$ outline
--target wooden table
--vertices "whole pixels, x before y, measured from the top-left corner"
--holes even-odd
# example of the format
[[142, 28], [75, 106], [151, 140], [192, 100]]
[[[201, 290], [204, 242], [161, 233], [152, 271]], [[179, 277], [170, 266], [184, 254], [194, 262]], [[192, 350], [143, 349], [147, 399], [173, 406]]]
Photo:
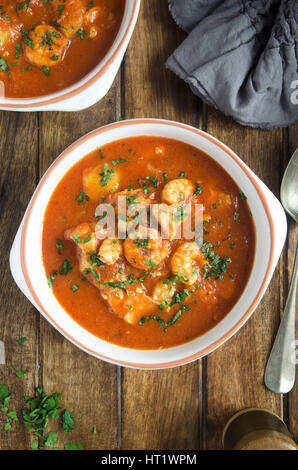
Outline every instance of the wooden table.
[[[182, 367], [160, 371], [143, 371], [126, 369], [105, 363], [84, 353], [64, 339], [32, 306], [13, 283], [9, 268], [9, 251], [15, 234], [29, 200], [40, 178], [56, 157], [72, 142], [93, 129], [121, 118], [156, 117], [181, 121], [203, 129], [230, 146], [251, 168], [278, 197], [283, 172], [290, 156], [298, 144], [296, 127], [266, 131], [241, 126], [203, 103], [192, 94], [185, 83], [164, 68], [165, 60], [185, 36], [170, 17], [166, 0], [143, 0], [138, 23], [121, 68], [111, 89], [103, 100], [87, 110], [68, 114], [60, 112], [28, 113], [0, 112], [0, 159], [1, 228], [0, 249], [1, 257], [0, 294], [1, 298], [0, 337], [5, 343], [6, 365], [0, 365], [0, 383], [6, 383], [15, 394], [11, 405], [19, 411], [24, 407], [23, 393], [33, 395], [36, 386], [42, 385], [47, 393], [62, 392], [62, 405], [75, 413], [75, 429], [68, 440], [79, 440], [86, 449], [216, 449], [221, 447], [221, 433], [226, 420], [237, 410], [250, 406], [264, 407], [282, 416], [297, 440], [298, 380], [294, 390], [286, 396], [275, 395], [266, 389], [263, 382], [264, 369], [285, 302], [298, 232], [292, 223], [284, 250], [270, 285], [259, 307], [252, 317], [238, 333], [224, 345], [207, 357]], [[31, 437], [20, 420], [10, 431], [3, 431], [4, 416], [0, 415], [0, 449], [29, 449]], [[9, 366], [29, 371], [22, 379], [17, 378]], [[22, 346], [18, 345], [19, 337], [26, 337], [28, 341]], [[60, 430], [61, 442], [65, 442], [64, 431]], [[91, 433], [94, 426], [98, 429], [96, 434]]]

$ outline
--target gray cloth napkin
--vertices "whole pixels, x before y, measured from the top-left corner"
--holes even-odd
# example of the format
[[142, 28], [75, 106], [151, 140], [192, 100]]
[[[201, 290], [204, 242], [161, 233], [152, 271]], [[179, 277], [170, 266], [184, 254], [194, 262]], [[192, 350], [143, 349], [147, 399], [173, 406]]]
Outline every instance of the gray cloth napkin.
[[270, 128], [290, 125], [298, 121], [298, 0], [169, 0], [169, 8], [176, 23], [189, 34], [183, 42], [167, 60], [166, 66], [189, 84], [193, 92], [209, 104], [229, 115], [241, 124], [255, 127]]

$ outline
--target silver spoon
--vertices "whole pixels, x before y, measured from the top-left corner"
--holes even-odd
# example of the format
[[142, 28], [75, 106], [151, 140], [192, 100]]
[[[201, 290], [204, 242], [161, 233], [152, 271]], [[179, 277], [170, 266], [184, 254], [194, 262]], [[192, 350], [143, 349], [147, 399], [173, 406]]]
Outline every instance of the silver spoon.
[[[298, 245], [297, 245], [294, 265], [289, 293], [284, 312], [281, 321], [267, 364], [264, 377], [266, 386], [272, 391], [276, 393], [288, 393], [293, 387], [295, 380], [295, 308], [298, 273]], [[298, 147], [290, 160], [283, 177], [280, 192], [282, 205], [291, 217], [298, 223]]]

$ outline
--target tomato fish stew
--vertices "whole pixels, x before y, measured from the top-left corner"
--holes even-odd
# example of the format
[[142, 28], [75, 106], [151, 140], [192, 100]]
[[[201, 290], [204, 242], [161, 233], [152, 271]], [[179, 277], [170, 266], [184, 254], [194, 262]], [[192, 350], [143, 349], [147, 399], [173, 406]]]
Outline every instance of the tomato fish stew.
[[5, 96], [12, 98], [29, 98], [45, 95], [59, 91], [77, 82], [92, 70], [103, 58], [112, 45], [119, 30], [123, 15], [126, 0], [32, 0], [20, 1], [14, 0], [0, 0], [0, 79], [4, 84]]
[[[241, 296], [251, 272], [255, 250], [255, 233], [254, 224], [246, 196], [221, 166], [201, 151], [185, 143], [167, 138], [142, 136], [115, 141], [93, 151], [85, 156], [68, 171], [58, 184], [51, 197], [46, 210], [43, 227], [43, 260], [49, 287], [65, 311], [80, 325], [103, 340], [119, 345], [137, 349], [156, 349], [172, 347], [189, 341], [208, 331], [224, 318]], [[109, 207], [117, 218], [115, 233], [111, 233], [107, 224]], [[196, 207], [200, 208], [201, 219], [197, 226]], [[148, 224], [149, 215], [156, 223]], [[189, 231], [180, 230], [188, 223]]]

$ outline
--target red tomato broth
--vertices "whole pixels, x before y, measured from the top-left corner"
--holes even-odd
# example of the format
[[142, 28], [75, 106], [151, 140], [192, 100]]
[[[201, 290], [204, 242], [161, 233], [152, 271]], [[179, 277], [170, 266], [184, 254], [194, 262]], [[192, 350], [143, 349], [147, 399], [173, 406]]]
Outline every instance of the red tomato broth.
[[[136, 349], [160, 349], [178, 345], [196, 338], [212, 328], [227, 315], [242, 294], [250, 274], [255, 252], [255, 233], [254, 224], [247, 202], [241, 198], [239, 189], [227, 172], [210, 157], [199, 150], [185, 143], [170, 139], [157, 137], [135, 137], [121, 140], [103, 146], [100, 153], [97, 149], [84, 157], [70, 169], [58, 184], [49, 201], [44, 218], [43, 237], [43, 260], [46, 274], [59, 269], [64, 259], [72, 260], [73, 269], [67, 276], [59, 275], [54, 277], [53, 292], [57, 300], [69, 315], [84, 328], [100, 338], [115, 344]], [[158, 191], [159, 195], [165, 183], [162, 174], [167, 172], [167, 181], [177, 178], [182, 171], [193, 182], [200, 181], [203, 190], [198, 196], [197, 201], [205, 205], [205, 213], [211, 215], [211, 219], [205, 226], [204, 240], [215, 245], [220, 241], [220, 246], [213, 249], [221, 256], [228, 256], [231, 260], [222, 280], [212, 280], [208, 281], [222, 294], [229, 291], [231, 282], [235, 287], [231, 296], [209, 304], [201, 300], [202, 290], [196, 289], [189, 302], [190, 310], [184, 311], [176, 323], [168, 327], [166, 333], [157, 321], [150, 320], [141, 325], [131, 325], [110, 311], [105, 301], [101, 297], [99, 290], [87, 281], [82, 281], [83, 276], [79, 269], [75, 243], [64, 240], [64, 231], [86, 221], [94, 222], [94, 212], [99, 202], [90, 200], [78, 205], [76, 198], [82, 190], [82, 176], [85, 170], [104, 162], [111, 166], [111, 160], [121, 158], [127, 160], [114, 167], [120, 174], [119, 192], [131, 185], [134, 189], [140, 187], [140, 179], [153, 174], [147, 168], [148, 163], [160, 172]], [[233, 202], [232, 207], [222, 207], [214, 198], [210, 199], [210, 184], [218, 191], [229, 194]], [[156, 314], [168, 321], [173, 313], [166, 313], [156, 308]], [[161, 157], [155, 154], [155, 148], [162, 144], [165, 149], [165, 156]], [[64, 249], [60, 255], [56, 248], [56, 239], [63, 239]], [[144, 283], [149, 293], [155, 281], [149, 277]], [[173, 240], [170, 255], [182, 241]], [[75, 292], [70, 289], [74, 283], [80, 288]]]
[[[70, 39], [70, 43], [61, 62], [48, 68], [50, 73], [45, 73], [42, 68], [33, 64], [26, 58], [24, 38], [20, 31], [20, 27], [27, 32], [33, 31], [38, 24], [57, 24], [59, 20], [59, 13], [50, 1], [44, 4], [39, 0], [28, 9], [18, 10], [19, 1], [9, 2], [0, 0], [1, 9], [0, 14], [5, 11], [6, 15], [0, 19], [0, 36], [2, 28], [6, 28], [13, 24], [16, 31], [12, 39], [0, 48], [0, 79], [4, 84], [6, 98], [31, 98], [45, 95], [60, 91], [76, 83], [93, 70], [96, 65], [103, 59], [114, 42], [122, 21], [125, 4], [125, 0], [93, 0], [92, 8], [98, 6], [106, 8], [114, 15], [114, 21], [112, 25], [98, 24], [100, 30], [98, 37], [91, 39], [82, 33], [81, 37], [77, 34]], [[88, 12], [90, 8], [88, 0], [80, 0]], [[63, 35], [63, 28], [55, 27]], [[20, 52], [16, 56], [16, 49], [21, 46]], [[10, 22], [4, 19], [10, 17]], [[80, 29], [84, 30], [84, 25]]]

